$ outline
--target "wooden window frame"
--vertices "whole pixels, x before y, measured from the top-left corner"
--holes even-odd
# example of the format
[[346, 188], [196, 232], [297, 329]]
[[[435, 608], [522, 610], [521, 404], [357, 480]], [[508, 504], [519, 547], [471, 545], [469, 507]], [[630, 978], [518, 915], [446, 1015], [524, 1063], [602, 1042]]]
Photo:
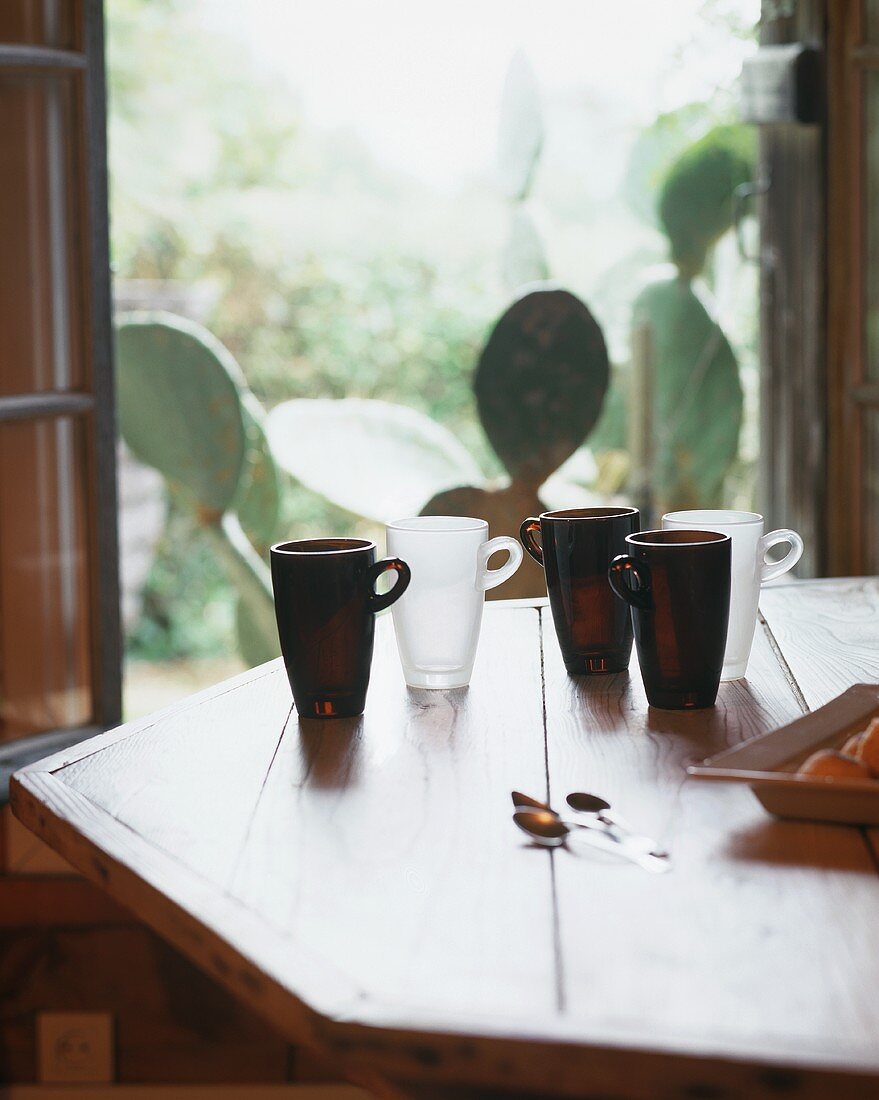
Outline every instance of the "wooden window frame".
[[828, 353], [828, 530], [828, 565], [833, 574], [861, 575], [876, 568], [866, 560], [866, 523], [870, 521], [867, 505], [864, 420], [869, 409], [879, 409], [879, 384], [868, 380], [866, 334], [867, 255], [865, 94], [867, 73], [879, 71], [879, 46], [865, 43], [865, 0], [836, 0], [828, 5]]
[[[0, 43], [0, 72], [64, 73], [77, 83], [77, 132], [72, 136], [77, 145], [78, 176], [68, 180], [76, 202], [74, 232], [85, 291], [85, 318], [77, 331], [87, 369], [80, 389], [0, 396], [0, 425], [14, 421], [70, 417], [84, 427], [86, 467], [81, 473], [87, 487], [86, 516], [91, 654], [92, 723], [68, 732], [71, 740], [79, 740], [93, 730], [118, 724], [122, 711], [122, 656], [118, 562], [115, 402], [109, 241], [103, 0], [76, 0], [74, 7], [79, 49], [60, 49], [39, 45]], [[51, 731], [39, 736], [55, 745], [66, 738], [68, 731]], [[15, 751], [15, 742], [8, 743], [0, 757]]]

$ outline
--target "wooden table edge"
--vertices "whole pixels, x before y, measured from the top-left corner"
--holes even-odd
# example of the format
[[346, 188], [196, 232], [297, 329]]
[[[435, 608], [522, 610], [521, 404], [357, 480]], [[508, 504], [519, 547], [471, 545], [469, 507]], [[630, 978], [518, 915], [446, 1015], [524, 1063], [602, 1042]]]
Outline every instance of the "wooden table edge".
[[[12, 808], [21, 821], [135, 916], [140, 916], [138, 901], [149, 897], [150, 927], [287, 1037], [343, 1064], [352, 1081], [374, 1085], [377, 1080], [465, 1082], [498, 1087], [500, 1076], [513, 1088], [539, 1088], [545, 1081], [538, 1064], [549, 1054], [559, 1066], [558, 1095], [581, 1096], [585, 1079], [591, 1091], [609, 1089], [632, 1070], [633, 1057], [667, 1083], [691, 1088], [695, 1074], [703, 1084], [729, 1087], [732, 1081], [751, 1091], [763, 1081], [770, 1096], [779, 1082], [790, 1082], [804, 1073], [817, 1074], [840, 1087], [835, 1096], [860, 1096], [865, 1085], [875, 1086], [879, 1065], [859, 1065], [810, 1050], [781, 1056], [737, 1049], [735, 1044], [687, 1045], [664, 1042], [651, 1047], [608, 1037], [585, 1043], [572, 1032], [562, 1039], [549, 1037], [535, 1028], [512, 1035], [492, 1032], [489, 1027], [474, 1035], [471, 1022], [461, 1019], [458, 1032], [446, 1020], [420, 1021], [411, 1027], [391, 1019], [394, 1010], [373, 1000], [374, 1020], [352, 1018], [369, 1015], [366, 1000], [351, 983], [343, 984], [335, 1003], [318, 1008], [290, 992], [272, 964], [273, 949], [261, 938], [266, 957], [254, 958], [223, 941], [221, 950], [210, 926], [86, 834], [74, 831], [61, 810], [41, 799], [55, 800], [63, 783], [49, 771], [33, 767], [12, 777]], [[242, 909], [215, 885], [203, 883], [208, 902]], [[63, 795], [73, 803], [89, 801], [66, 787]], [[96, 818], [111, 816], [89, 804]], [[130, 841], [136, 846], [145, 844], [131, 832]], [[161, 863], [173, 858], [159, 852]], [[320, 960], [323, 982], [327, 964]]]

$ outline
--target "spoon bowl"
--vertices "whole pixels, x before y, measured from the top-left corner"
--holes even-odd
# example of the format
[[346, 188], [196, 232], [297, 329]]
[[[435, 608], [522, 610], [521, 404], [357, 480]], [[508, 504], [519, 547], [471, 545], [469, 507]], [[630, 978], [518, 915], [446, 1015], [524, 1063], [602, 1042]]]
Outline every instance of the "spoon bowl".
[[542, 845], [549, 847], [557, 847], [565, 844], [570, 830], [564, 823], [546, 812], [538, 811], [534, 812], [518, 812], [513, 815], [514, 823], [533, 840]]
[[576, 837], [593, 847], [622, 857], [653, 873], [662, 873], [670, 869], [667, 858], [644, 850], [628, 843], [626, 838], [607, 831], [587, 828], [574, 830], [551, 811], [519, 811], [512, 816], [515, 824], [531, 838], [532, 842], [545, 847], [553, 848], [565, 846], [571, 838]]
[[583, 792], [572, 792], [566, 798], [567, 804], [573, 809], [578, 812], [594, 814], [600, 814], [611, 809], [610, 803], [599, 796]]
[[525, 794], [515, 790], [511, 792], [511, 799], [516, 810], [522, 810], [551, 811], [549, 805]]

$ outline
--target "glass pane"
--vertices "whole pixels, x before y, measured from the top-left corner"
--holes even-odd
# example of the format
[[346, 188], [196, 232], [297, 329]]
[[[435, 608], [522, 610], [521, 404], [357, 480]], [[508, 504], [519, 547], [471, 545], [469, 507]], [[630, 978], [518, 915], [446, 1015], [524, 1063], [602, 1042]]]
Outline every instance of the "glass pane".
[[[757, 265], [742, 259], [730, 224], [736, 187], [758, 177], [754, 130], [735, 123], [736, 83], [745, 57], [755, 52], [759, 0], [517, 4], [496, 0], [454, 5], [455, 18], [437, 4], [204, 0], [171, 6], [165, 19], [144, 18], [144, 5], [107, 3], [113, 253], [117, 310], [170, 310], [202, 325], [234, 355], [254, 399], [273, 417], [275, 457], [294, 477], [280, 477], [256, 431], [241, 441], [240, 519], [259, 556], [276, 539], [338, 534], [383, 538], [382, 520], [423, 510], [484, 517], [495, 535], [516, 535], [523, 516], [551, 508], [634, 501], [657, 516], [670, 507], [753, 507], [758, 444]], [[126, 707], [129, 718], [230, 673], [230, 662], [255, 663], [277, 653], [277, 635], [220, 544], [206, 540], [198, 518], [230, 481], [229, 440], [210, 401], [184, 379], [196, 356], [167, 350], [186, 337], [124, 321], [117, 336], [120, 428], [133, 453], [120, 464], [122, 563], [127, 629]], [[163, 509], [164, 481], [181, 439], [190, 441], [194, 492]], [[530, 560], [491, 596], [538, 596], [546, 591], [541, 570]], [[539, 294], [509, 315], [527, 286], [548, 278], [575, 296]], [[135, 378], [155, 387], [156, 405], [140, 400]], [[508, 320], [484, 356], [487, 336], [502, 315]], [[305, 410], [285, 403], [299, 398], [322, 399]], [[182, 368], [172, 377], [159, 369], [173, 358]]]
[[82, 224], [72, 198], [78, 191], [73, 152], [75, 82], [68, 76], [4, 74], [0, 79], [0, 132], [3, 136], [3, 155], [0, 159], [0, 240], [0, 287], [0, 395], [75, 388], [83, 382], [82, 350], [75, 336], [77, 326], [71, 321], [83, 315], [82, 277], [78, 269], [78, 241], [73, 228]]
[[865, 410], [865, 453], [864, 457], [865, 471], [865, 508], [864, 513], [867, 518], [865, 529], [866, 548], [865, 571], [869, 574], [879, 574], [879, 523], [875, 520], [879, 513], [879, 409]]
[[870, 379], [879, 379], [879, 210], [876, 205], [879, 200], [879, 73], [871, 72], [866, 75], [865, 136], [866, 158], [866, 202], [865, 206], [867, 227], [866, 286], [866, 308], [867, 372]]
[[85, 472], [87, 459], [81, 425], [68, 419], [0, 424], [0, 570], [0, 742], [51, 728], [76, 725], [89, 721], [92, 711], [85, 517]]
[[866, 0], [865, 5], [864, 24], [865, 22], [865, 38], [868, 43], [875, 44], [879, 41], [879, 0]]
[[0, 43], [38, 45], [67, 49], [75, 49], [79, 46], [75, 14], [75, 0], [3, 0], [0, 10]]

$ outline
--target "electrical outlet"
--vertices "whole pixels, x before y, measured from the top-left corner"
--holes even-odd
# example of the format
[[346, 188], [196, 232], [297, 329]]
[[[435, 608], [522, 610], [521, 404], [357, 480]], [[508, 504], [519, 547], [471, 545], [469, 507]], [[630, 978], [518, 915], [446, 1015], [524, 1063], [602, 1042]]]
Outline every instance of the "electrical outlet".
[[68, 1013], [45, 1012], [38, 1014], [37, 1029], [39, 1060], [39, 1080], [46, 1083], [106, 1083], [113, 1081], [113, 1019], [111, 1014], [98, 1012]]

